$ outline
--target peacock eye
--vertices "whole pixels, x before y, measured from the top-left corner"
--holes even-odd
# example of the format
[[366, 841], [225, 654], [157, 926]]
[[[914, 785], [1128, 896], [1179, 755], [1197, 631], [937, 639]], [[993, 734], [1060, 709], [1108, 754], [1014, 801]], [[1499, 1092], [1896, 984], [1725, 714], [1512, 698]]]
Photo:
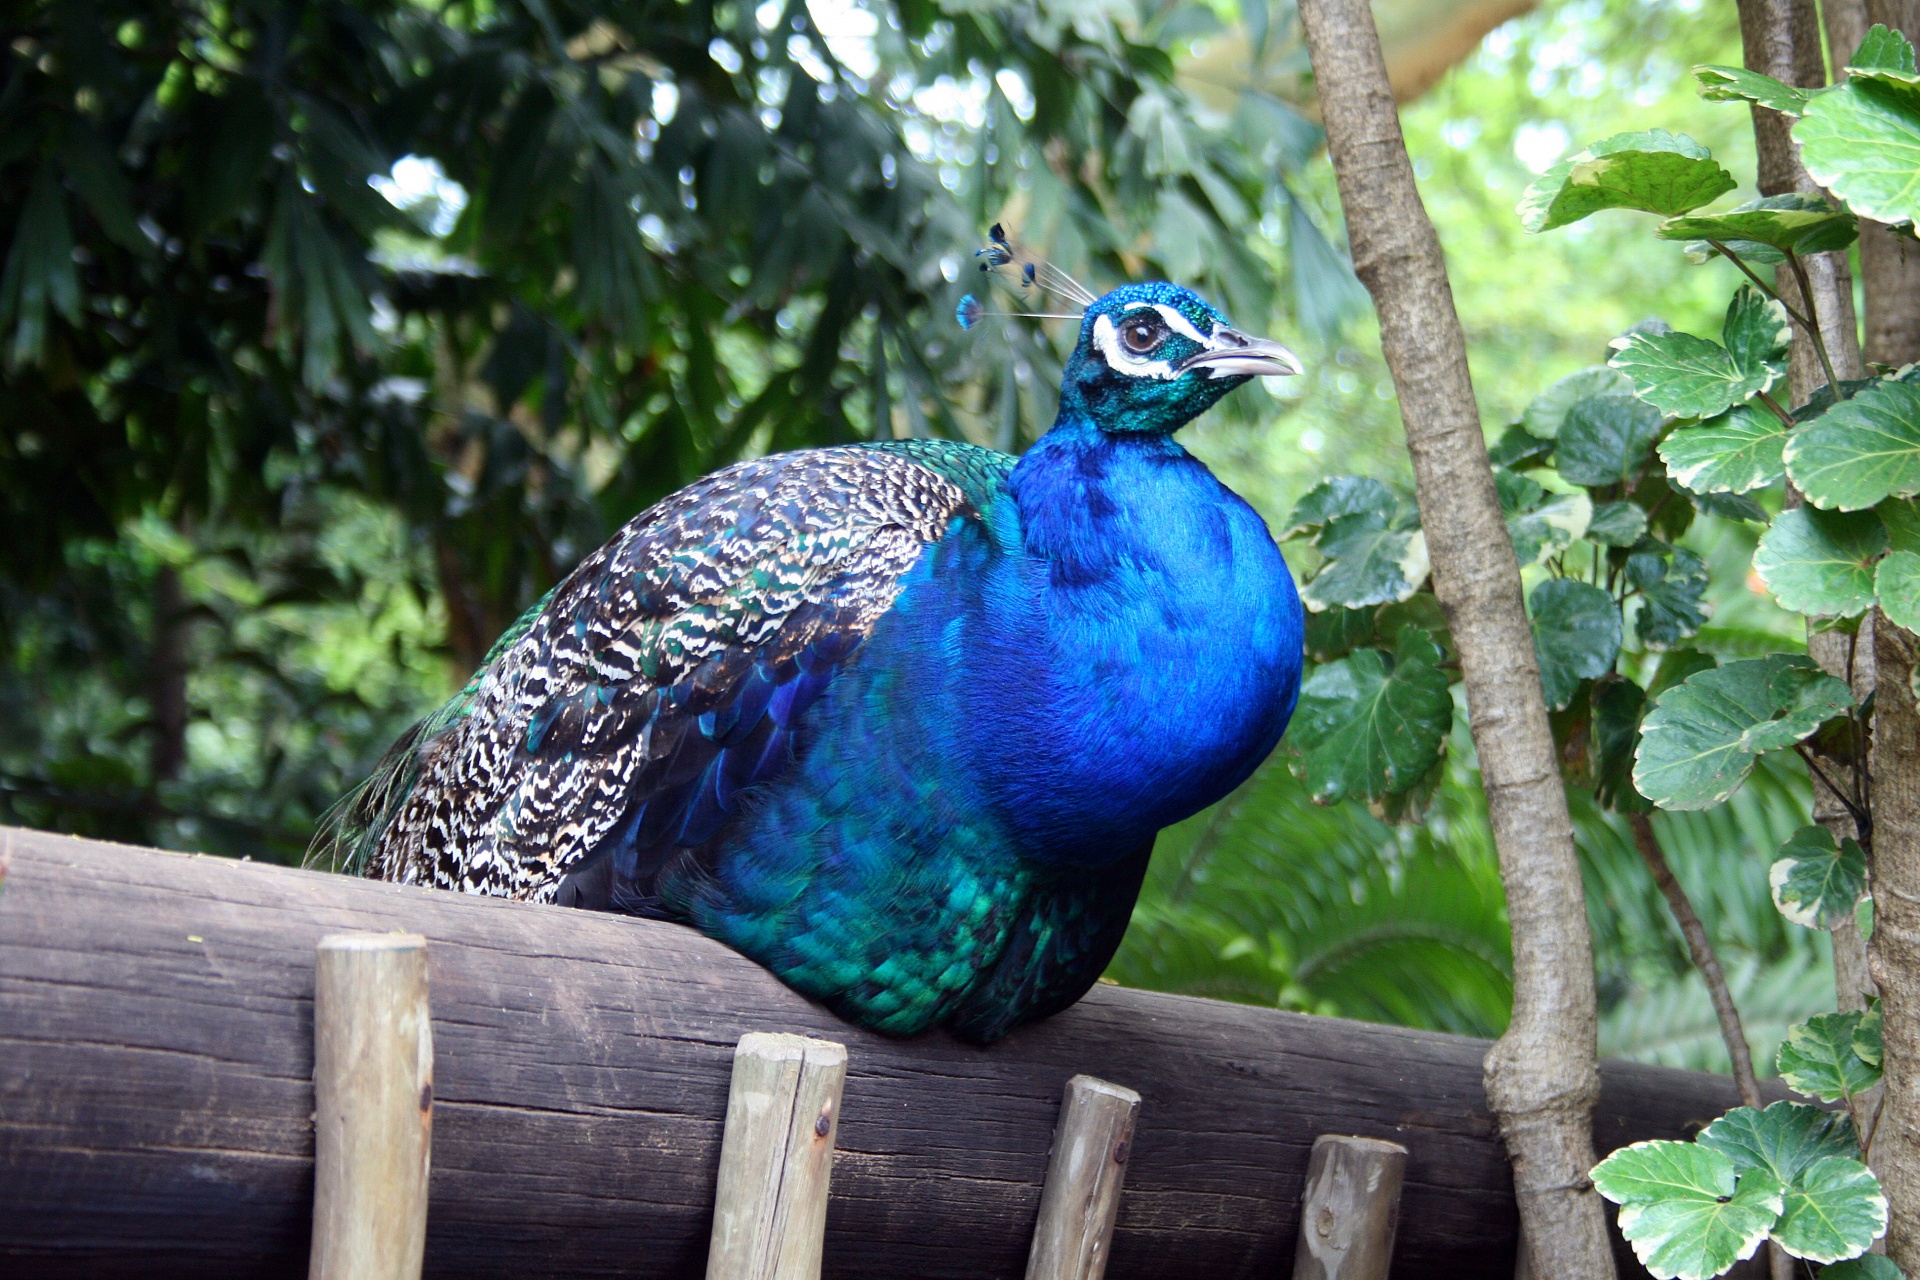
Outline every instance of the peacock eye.
[[1127, 321], [1121, 328], [1121, 339], [1128, 351], [1137, 355], [1143, 355], [1152, 351], [1164, 338], [1164, 325], [1157, 315], [1148, 314]]

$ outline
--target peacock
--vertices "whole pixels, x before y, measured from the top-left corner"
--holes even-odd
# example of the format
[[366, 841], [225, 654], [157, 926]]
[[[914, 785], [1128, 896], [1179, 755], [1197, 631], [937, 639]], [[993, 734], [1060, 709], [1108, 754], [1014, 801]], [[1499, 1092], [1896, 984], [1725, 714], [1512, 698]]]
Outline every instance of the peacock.
[[[318, 860], [385, 880], [685, 922], [742, 953], [851, 1022], [896, 1036], [941, 1026], [980, 1044], [1074, 1004], [1095, 981], [1121, 943], [1158, 831], [1227, 795], [1275, 748], [1294, 708], [1302, 670], [1303, 614], [1290, 573], [1260, 516], [1172, 438], [1176, 431], [1251, 378], [1301, 372], [1284, 346], [1239, 332], [1195, 292], [1167, 283], [1131, 283], [1084, 304], [1052, 428], [1020, 458], [949, 439], [901, 439], [800, 450], [733, 464], [664, 499], [632, 520], [511, 627], [457, 697], [407, 732], [344, 808]], [[996, 227], [989, 266], [1011, 259]]]

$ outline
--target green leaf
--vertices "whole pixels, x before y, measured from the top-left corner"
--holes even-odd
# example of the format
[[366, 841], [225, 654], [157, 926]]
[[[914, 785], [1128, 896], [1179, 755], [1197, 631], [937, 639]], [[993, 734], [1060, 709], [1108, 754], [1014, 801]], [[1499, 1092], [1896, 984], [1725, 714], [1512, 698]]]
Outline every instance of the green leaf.
[[1920, 387], [1883, 378], [1850, 399], [1840, 403], [1794, 433], [1783, 450], [1787, 472], [1816, 507], [1851, 511], [1873, 506], [1889, 496], [1907, 497], [1920, 492]]
[[1659, 453], [1669, 469], [1669, 477], [1682, 488], [1696, 494], [1721, 493], [1745, 493], [1777, 481], [1785, 472], [1782, 455], [1788, 432], [1775, 415], [1743, 405], [1697, 425], [1676, 429], [1659, 445]]
[[1643, 647], [1654, 650], [1662, 650], [1696, 634], [1709, 617], [1711, 609], [1702, 602], [1708, 585], [1708, 572], [1704, 561], [1695, 552], [1676, 547], [1660, 578], [1641, 586], [1643, 604], [1635, 618], [1635, 632]]
[[1772, 364], [1746, 370], [1736, 365], [1733, 355], [1719, 344], [1687, 334], [1675, 332], [1664, 334], [1635, 333], [1620, 341], [1610, 364], [1632, 377], [1638, 396], [1665, 413], [1682, 417], [1711, 418], [1769, 388], [1779, 375]]
[[1630, 547], [1646, 534], [1647, 526], [1645, 511], [1636, 503], [1629, 501], [1615, 501], [1601, 504], [1595, 507], [1585, 532], [1587, 538], [1603, 545], [1614, 547]]
[[1856, 905], [1866, 890], [1867, 865], [1863, 849], [1852, 838], [1837, 846], [1831, 833], [1821, 826], [1803, 826], [1781, 846], [1768, 875], [1774, 904], [1785, 918], [1804, 927], [1830, 930], [1853, 920]]
[[[1507, 429], [1489, 451], [1489, 459], [1496, 466], [1517, 469], [1543, 461], [1552, 451], [1554, 442], [1531, 435], [1523, 425], [1516, 424]], [[1621, 383], [1627, 384], [1622, 376]]]
[[1879, 1069], [1883, 1068], [1884, 1046], [1883, 1039], [1884, 1017], [1881, 1005], [1875, 997], [1853, 1033], [1852, 1045], [1855, 1055], [1872, 1068]]
[[1878, 505], [1875, 509], [1888, 533], [1890, 550], [1920, 553], [1920, 502], [1909, 500], [1889, 500]]
[[1672, 216], [1698, 208], [1735, 187], [1735, 180], [1691, 138], [1658, 130], [1624, 133], [1602, 140], [1549, 169], [1524, 192], [1518, 208], [1524, 229], [1536, 233], [1570, 224], [1606, 208], [1626, 208]]
[[1316, 663], [1330, 662], [1373, 640], [1375, 635], [1375, 608], [1352, 609], [1332, 608], [1307, 614], [1305, 618], [1305, 650]]
[[1415, 592], [1430, 570], [1424, 536], [1419, 530], [1405, 531], [1385, 527], [1384, 518], [1375, 511], [1336, 517], [1323, 528], [1314, 543], [1328, 559], [1301, 590], [1302, 600], [1312, 612], [1331, 607], [1352, 608], [1404, 600]]
[[1737, 1178], [1733, 1161], [1722, 1152], [1694, 1143], [1650, 1140], [1618, 1150], [1591, 1171], [1600, 1194], [1622, 1206], [1618, 1216], [1620, 1229], [1647, 1270], [1662, 1280], [1704, 1280], [1727, 1271], [1735, 1262], [1751, 1255], [1775, 1223], [1785, 1200], [1780, 1182], [1767, 1170], [1756, 1166]]
[[1812, 100], [1792, 131], [1807, 170], [1814, 180], [1844, 201], [1855, 214], [1886, 223], [1908, 222], [1920, 215], [1920, 99], [1912, 85], [1858, 74]]
[[1563, 550], [1588, 530], [1592, 511], [1592, 501], [1584, 494], [1554, 494], [1531, 511], [1508, 519], [1509, 534], [1522, 567], [1542, 562]]
[[1847, 64], [1849, 72], [1910, 82], [1917, 81], [1915, 49], [1904, 34], [1877, 22], [1872, 26]]
[[1746, 101], [1755, 102], [1786, 115], [1797, 116], [1802, 112], [1810, 95], [1807, 90], [1785, 84], [1768, 76], [1737, 67], [1714, 65], [1700, 65], [1692, 69], [1702, 98], [1714, 101]]
[[1361, 648], [1346, 658], [1320, 667], [1304, 684], [1287, 740], [1303, 757], [1299, 771], [1319, 803], [1332, 803], [1349, 796], [1371, 801], [1416, 785], [1438, 761], [1454, 713], [1446, 673], [1439, 668], [1442, 652], [1428, 631], [1412, 626], [1402, 628], [1392, 663], [1378, 650]]
[[1644, 812], [1648, 805], [1632, 786], [1631, 774], [1641, 719], [1647, 697], [1636, 683], [1621, 676], [1602, 676], [1592, 687], [1589, 698], [1592, 720], [1592, 786], [1597, 802], [1617, 812]]
[[1771, 1237], [1789, 1254], [1823, 1264], [1861, 1255], [1887, 1229], [1888, 1203], [1874, 1174], [1856, 1158], [1835, 1155], [1817, 1162], [1786, 1188], [1783, 1207]]
[[1696, 509], [1702, 513], [1726, 519], [1762, 523], [1768, 522], [1768, 512], [1749, 496], [1725, 493], [1699, 494], [1683, 488], [1681, 492], [1685, 493]]
[[1792, 1027], [1778, 1053], [1777, 1068], [1785, 1084], [1796, 1092], [1828, 1102], [1849, 1099], [1872, 1087], [1880, 1077], [1881, 1071], [1861, 1059], [1853, 1050], [1853, 1037], [1863, 1016], [1859, 1010], [1819, 1015]]
[[1655, 233], [1664, 240], [1717, 241], [1743, 258], [1748, 257], [1736, 246], [1752, 244], [1803, 255], [1846, 248], [1857, 236], [1857, 218], [1844, 210], [1838, 209], [1820, 197], [1796, 193], [1753, 200], [1721, 214], [1685, 216], [1669, 220]]
[[1533, 634], [1547, 706], [1557, 710], [1569, 705], [1582, 680], [1597, 677], [1611, 671], [1619, 650], [1622, 634], [1620, 610], [1608, 593], [1597, 587], [1570, 579], [1551, 578], [1537, 586], [1529, 599]]
[[1778, 378], [1783, 377], [1791, 332], [1789, 319], [1783, 306], [1748, 284], [1740, 287], [1730, 301], [1723, 323], [1722, 340], [1738, 369], [1747, 372], [1769, 369]]
[[1380, 515], [1390, 522], [1400, 509], [1398, 499], [1386, 485], [1371, 478], [1348, 476], [1334, 476], [1321, 482], [1306, 493], [1297, 504], [1285, 530], [1279, 534], [1277, 540], [1284, 541], [1306, 534], [1316, 533], [1338, 517], [1371, 512]]
[[1906, 1280], [1904, 1273], [1888, 1258], [1882, 1255], [1866, 1254], [1849, 1260], [1845, 1260], [1822, 1268], [1820, 1275], [1821, 1280]]
[[1661, 413], [1645, 400], [1626, 395], [1610, 394], [1581, 399], [1565, 414], [1557, 446], [1557, 465], [1562, 476], [1573, 483], [1597, 487], [1618, 483], [1637, 474], [1663, 425]]
[[1855, 1157], [1860, 1153], [1859, 1141], [1850, 1116], [1843, 1111], [1830, 1111], [1801, 1102], [1777, 1101], [1761, 1110], [1743, 1106], [1735, 1108], [1707, 1126], [1696, 1139], [1699, 1144], [1720, 1151], [1731, 1159], [1738, 1173], [1756, 1167], [1767, 1169], [1783, 1186], [1789, 1186], [1818, 1161], [1833, 1157]]
[[43, 348], [49, 325], [49, 310], [58, 312], [72, 324], [79, 324], [80, 291], [72, 257], [73, 240], [58, 175], [50, 162], [41, 164], [18, 220], [0, 280], [0, 335], [12, 329], [12, 341], [6, 357], [12, 365], [38, 360]]
[[1633, 394], [1633, 384], [1626, 375], [1606, 365], [1587, 367], [1561, 378], [1534, 397], [1525, 410], [1521, 424], [1531, 436], [1547, 441], [1555, 439], [1568, 412], [1576, 403], [1594, 396]]
[[1783, 607], [1811, 616], [1844, 617], [1861, 613], [1875, 601], [1873, 560], [1887, 547], [1887, 532], [1873, 512], [1846, 513], [1821, 511], [1804, 505], [1781, 513], [1761, 538], [1753, 559], [1753, 568]]
[[1664, 809], [1704, 809], [1729, 797], [1745, 778], [1758, 754], [1790, 746], [1812, 734], [1824, 721], [1853, 705], [1848, 687], [1803, 656], [1775, 654], [1766, 658], [1736, 662], [1694, 675], [1662, 695], [1644, 722], [1633, 778], [1637, 790]]
[[1661, 656], [1647, 695], [1650, 700], [1656, 700], [1669, 689], [1675, 687], [1699, 672], [1716, 669], [1716, 658], [1691, 647], [1680, 647], [1668, 651]]
[[1880, 605], [1890, 620], [1910, 631], [1920, 632], [1920, 555], [1910, 551], [1893, 551], [1878, 564], [1875, 576], [1876, 589]]

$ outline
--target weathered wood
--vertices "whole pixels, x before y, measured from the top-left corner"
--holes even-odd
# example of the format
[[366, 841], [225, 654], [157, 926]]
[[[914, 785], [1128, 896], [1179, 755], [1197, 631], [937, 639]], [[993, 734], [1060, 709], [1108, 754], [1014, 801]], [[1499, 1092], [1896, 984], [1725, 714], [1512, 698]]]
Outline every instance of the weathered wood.
[[[1480, 1088], [1483, 1041], [1100, 985], [1074, 1008], [983, 1050], [937, 1034], [902, 1043], [849, 1027], [726, 948], [671, 925], [15, 831], [12, 867], [0, 900], [0, 1273], [10, 1280], [270, 1278], [305, 1274], [312, 1190], [312, 948], [328, 932], [402, 928], [430, 939], [436, 1060], [433, 1172], [425, 1270], [428, 1277], [701, 1277], [707, 1252], [731, 1057], [743, 1032], [793, 1030], [846, 1042], [851, 1058], [827, 1223], [826, 1274], [837, 1278], [1017, 1276], [1027, 1255], [1063, 1083], [1082, 1071], [1128, 1082], [1145, 1100], [1112, 1246], [1108, 1277], [1270, 1277], [1289, 1265], [1312, 1142], [1328, 1131], [1386, 1138], [1410, 1146], [1395, 1278], [1510, 1274], [1516, 1234], [1512, 1182]], [[1595, 1135], [1601, 1152], [1651, 1137], [1682, 1138], [1738, 1101], [1730, 1079], [1647, 1066], [1608, 1063]]]
[[735, 1053], [724, 1129], [706, 1280], [816, 1280], [820, 1276], [831, 1167], [847, 1065], [847, 1050], [839, 1043], [794, 1035], [753, 1032], [741, 1037]]
[[1110, 1246], [1141, 1098], [1137, 1092], [1090, 1076], [1076, 1075], [1066, 1083], [1026, 1273], [1027, 1280], [1103, 1280], [1110, 1254]]
[[1323, 1135], [1315, 1141], [1308, 1170], [1292, 1280], [1387, 1280], [1398, 1223], [1400, 1197], [1408, 1156], [1407, 1148], [1395, 1142], [1350, 1136]]
[[310, 1274], [311, 1280], [419, 1280], [424, 1255], [430, 1166], [433, 1071], [426, 943], [418, 934], [349, 933], [324, 937], [317, 946], [314, 1004], [315, 1184]]

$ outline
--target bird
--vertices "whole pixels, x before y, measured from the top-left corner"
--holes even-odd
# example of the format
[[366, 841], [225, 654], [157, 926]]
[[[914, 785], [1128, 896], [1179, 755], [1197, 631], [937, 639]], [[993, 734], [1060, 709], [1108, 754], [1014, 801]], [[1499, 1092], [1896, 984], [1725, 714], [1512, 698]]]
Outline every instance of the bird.
[[1194, 291], [1155, 281], [1087, 294], [1051, 428], [1019, 458], [951, 439], [890, 439], [793, 451], [735, 463], [664, 499], [627, 523], [504, 634], [460, 694], [405, 733], [316, 844], [328, 865], [380, 879], [678, 921], [728, 945], [853, 1024], [898, 1037], [940, 1027], [980, 1045], [1075, 1004], [1106, 968], [1125, 933], [1158, 831], [1225, 797], [1274, 750], [1295, 707], [1303, 662], [1303, 616], [1293, 580], [1262, 518], [1174, 439], [1175, 432], [1252, 378], [1302, 372], [1285, 346], [1240, 332]]

